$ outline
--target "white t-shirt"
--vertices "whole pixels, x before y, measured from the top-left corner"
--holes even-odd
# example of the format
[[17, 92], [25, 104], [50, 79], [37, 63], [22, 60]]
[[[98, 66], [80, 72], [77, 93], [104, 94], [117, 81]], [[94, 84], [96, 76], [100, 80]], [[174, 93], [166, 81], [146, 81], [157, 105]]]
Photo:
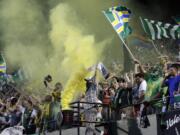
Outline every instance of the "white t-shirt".
[[[31, 118], [38, 116], [37, 115], [37, 111], [34, 109], [33, 109], [31, 114]], [[25, 108], [21, 106], [20, 105], [20, 110], [22, 113], [23, 115], [25, 111]]]
[[141, 93], [145, 93], [147, 89], [147, 82], [144, 80], [143, 80], [140, 85], [138, 89], [139, 97]]

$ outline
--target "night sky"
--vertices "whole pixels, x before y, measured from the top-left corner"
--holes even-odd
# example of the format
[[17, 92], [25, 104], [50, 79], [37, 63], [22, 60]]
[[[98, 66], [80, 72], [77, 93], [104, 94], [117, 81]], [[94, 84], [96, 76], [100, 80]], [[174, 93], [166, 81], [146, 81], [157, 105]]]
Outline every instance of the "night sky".
[[180, 5], [178, 2], [180, 3], [180, 1], [178, 0], [136, 0], [140, 5], [154, 9], [153, 8], [154, 6], [158, 7], [157, 6], [165, 13], [163, 17], [165, 19], [163, 20], [167, 20], [171, 19], [172, 16], [180, 15], [180, 6], [177, 5]]

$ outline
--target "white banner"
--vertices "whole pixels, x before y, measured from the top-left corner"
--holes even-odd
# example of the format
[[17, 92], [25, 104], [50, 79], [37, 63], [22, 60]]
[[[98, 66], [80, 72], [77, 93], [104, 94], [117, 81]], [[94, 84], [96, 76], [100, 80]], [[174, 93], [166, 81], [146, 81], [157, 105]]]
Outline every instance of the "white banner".
[[23, 135], [23, 131], [24, 127], [22, 126], [13, 126], [15, 127], [10, 127], [3, 130], [0, 135]]

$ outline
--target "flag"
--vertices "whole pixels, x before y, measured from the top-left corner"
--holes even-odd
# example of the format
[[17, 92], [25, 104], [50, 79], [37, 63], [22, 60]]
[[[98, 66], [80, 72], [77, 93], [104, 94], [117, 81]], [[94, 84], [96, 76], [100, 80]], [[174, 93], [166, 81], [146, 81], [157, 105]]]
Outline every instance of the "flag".
[[109, 73], [107, 69], [103, 64], [103, 63], [100, 62], [97, 67], [102, 74], [105, 79], [107, 79], [109, 77]]
[[118, 7], [114, 7], [107, 9], [109, 10], [103, 11], [103, 12], [106, 17], [110, 22], [114, 29], [117, 33], [117, 34], [123, 38], [126, 38], [130, 33], [131, 35], [132, 30], [128, 25], [128, 24], [130, 17], [131, 11], [125, 7], [123, 6], [116, 6]]
[[[99, 70], [103, 77], [106, 79], [109, 77], [109, 72], [102, 62], [99, 62], [99, 63], [92, 66], [88, 68], [88, 71], [92, 71]], [[89, 80], [93, 78], [92, 76], [91, 78], [85, 79], [88, 80]]]
[[6, 63], [4, 57], [3, 58], [2, 54], [0, 54], [0, 72], [2, 73], [6, 73]]
[[180, 25], [180, 16], [176, 16], [178, 17], [173, 17], [173, 18], [178, 25]]
[[141, 19], [142, 26], [144, 30], [151, 38], [153, 40], [165, 38], [179, 39], [180, 37], [180, 25], [172, 25], [168, 23], [164, 23], [159, 21], [150, 20], [146, 19], [142, 19], [140, 16], [140, 21]]

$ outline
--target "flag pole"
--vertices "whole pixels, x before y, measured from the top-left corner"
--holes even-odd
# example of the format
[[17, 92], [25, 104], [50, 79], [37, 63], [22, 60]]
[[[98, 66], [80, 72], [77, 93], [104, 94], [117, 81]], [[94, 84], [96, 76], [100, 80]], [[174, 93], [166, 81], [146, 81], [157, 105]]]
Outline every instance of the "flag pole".
[[94, 77], [93, 75], [94, 79], [93, 77], [93, 83], [96, 83], [96, 79], [97, 73], [98, 63], [97, 63], [95, 68]]
[[129, 48], [128, 46], [120, 35], [118, 34], [123, 44], [127, 50], [133, 60], [135, 60], [135, 57], [132, 52]]
[[[122, 42], [125, 47], [133, 60], [135, 60], [135, 58], [133, 54], [125, 42], [122, 37], [118, 34], [118, 35]], [[111, 23], [110, 19], [108, 18], [104, 11], [102, 11], [105, 16], [106, 16], [107, 20]], [[113, 26], [113, 30], [114, 29], [116, 33], [117, 33], [115, 29], [114, 28]]]
[[157, 52], [158, 55], [162, 56], [161, 52], [160, 52], [154, 43], [154, 41], [152, 39], [151, 42], [153, 46], [154, 47], [156, 52]]
[[[155, 49], [155, 51], [156, 51], [158, 55], [162, 56], [162, 55], [154, 43], [152, 39], [150, 39], [150, 40], [152, 44]], [[147, 32], [144, 25], [142, 21], [142, 19], [143, 18], [139, 17], [140, 21], [145, 32], [146, 34]]]

